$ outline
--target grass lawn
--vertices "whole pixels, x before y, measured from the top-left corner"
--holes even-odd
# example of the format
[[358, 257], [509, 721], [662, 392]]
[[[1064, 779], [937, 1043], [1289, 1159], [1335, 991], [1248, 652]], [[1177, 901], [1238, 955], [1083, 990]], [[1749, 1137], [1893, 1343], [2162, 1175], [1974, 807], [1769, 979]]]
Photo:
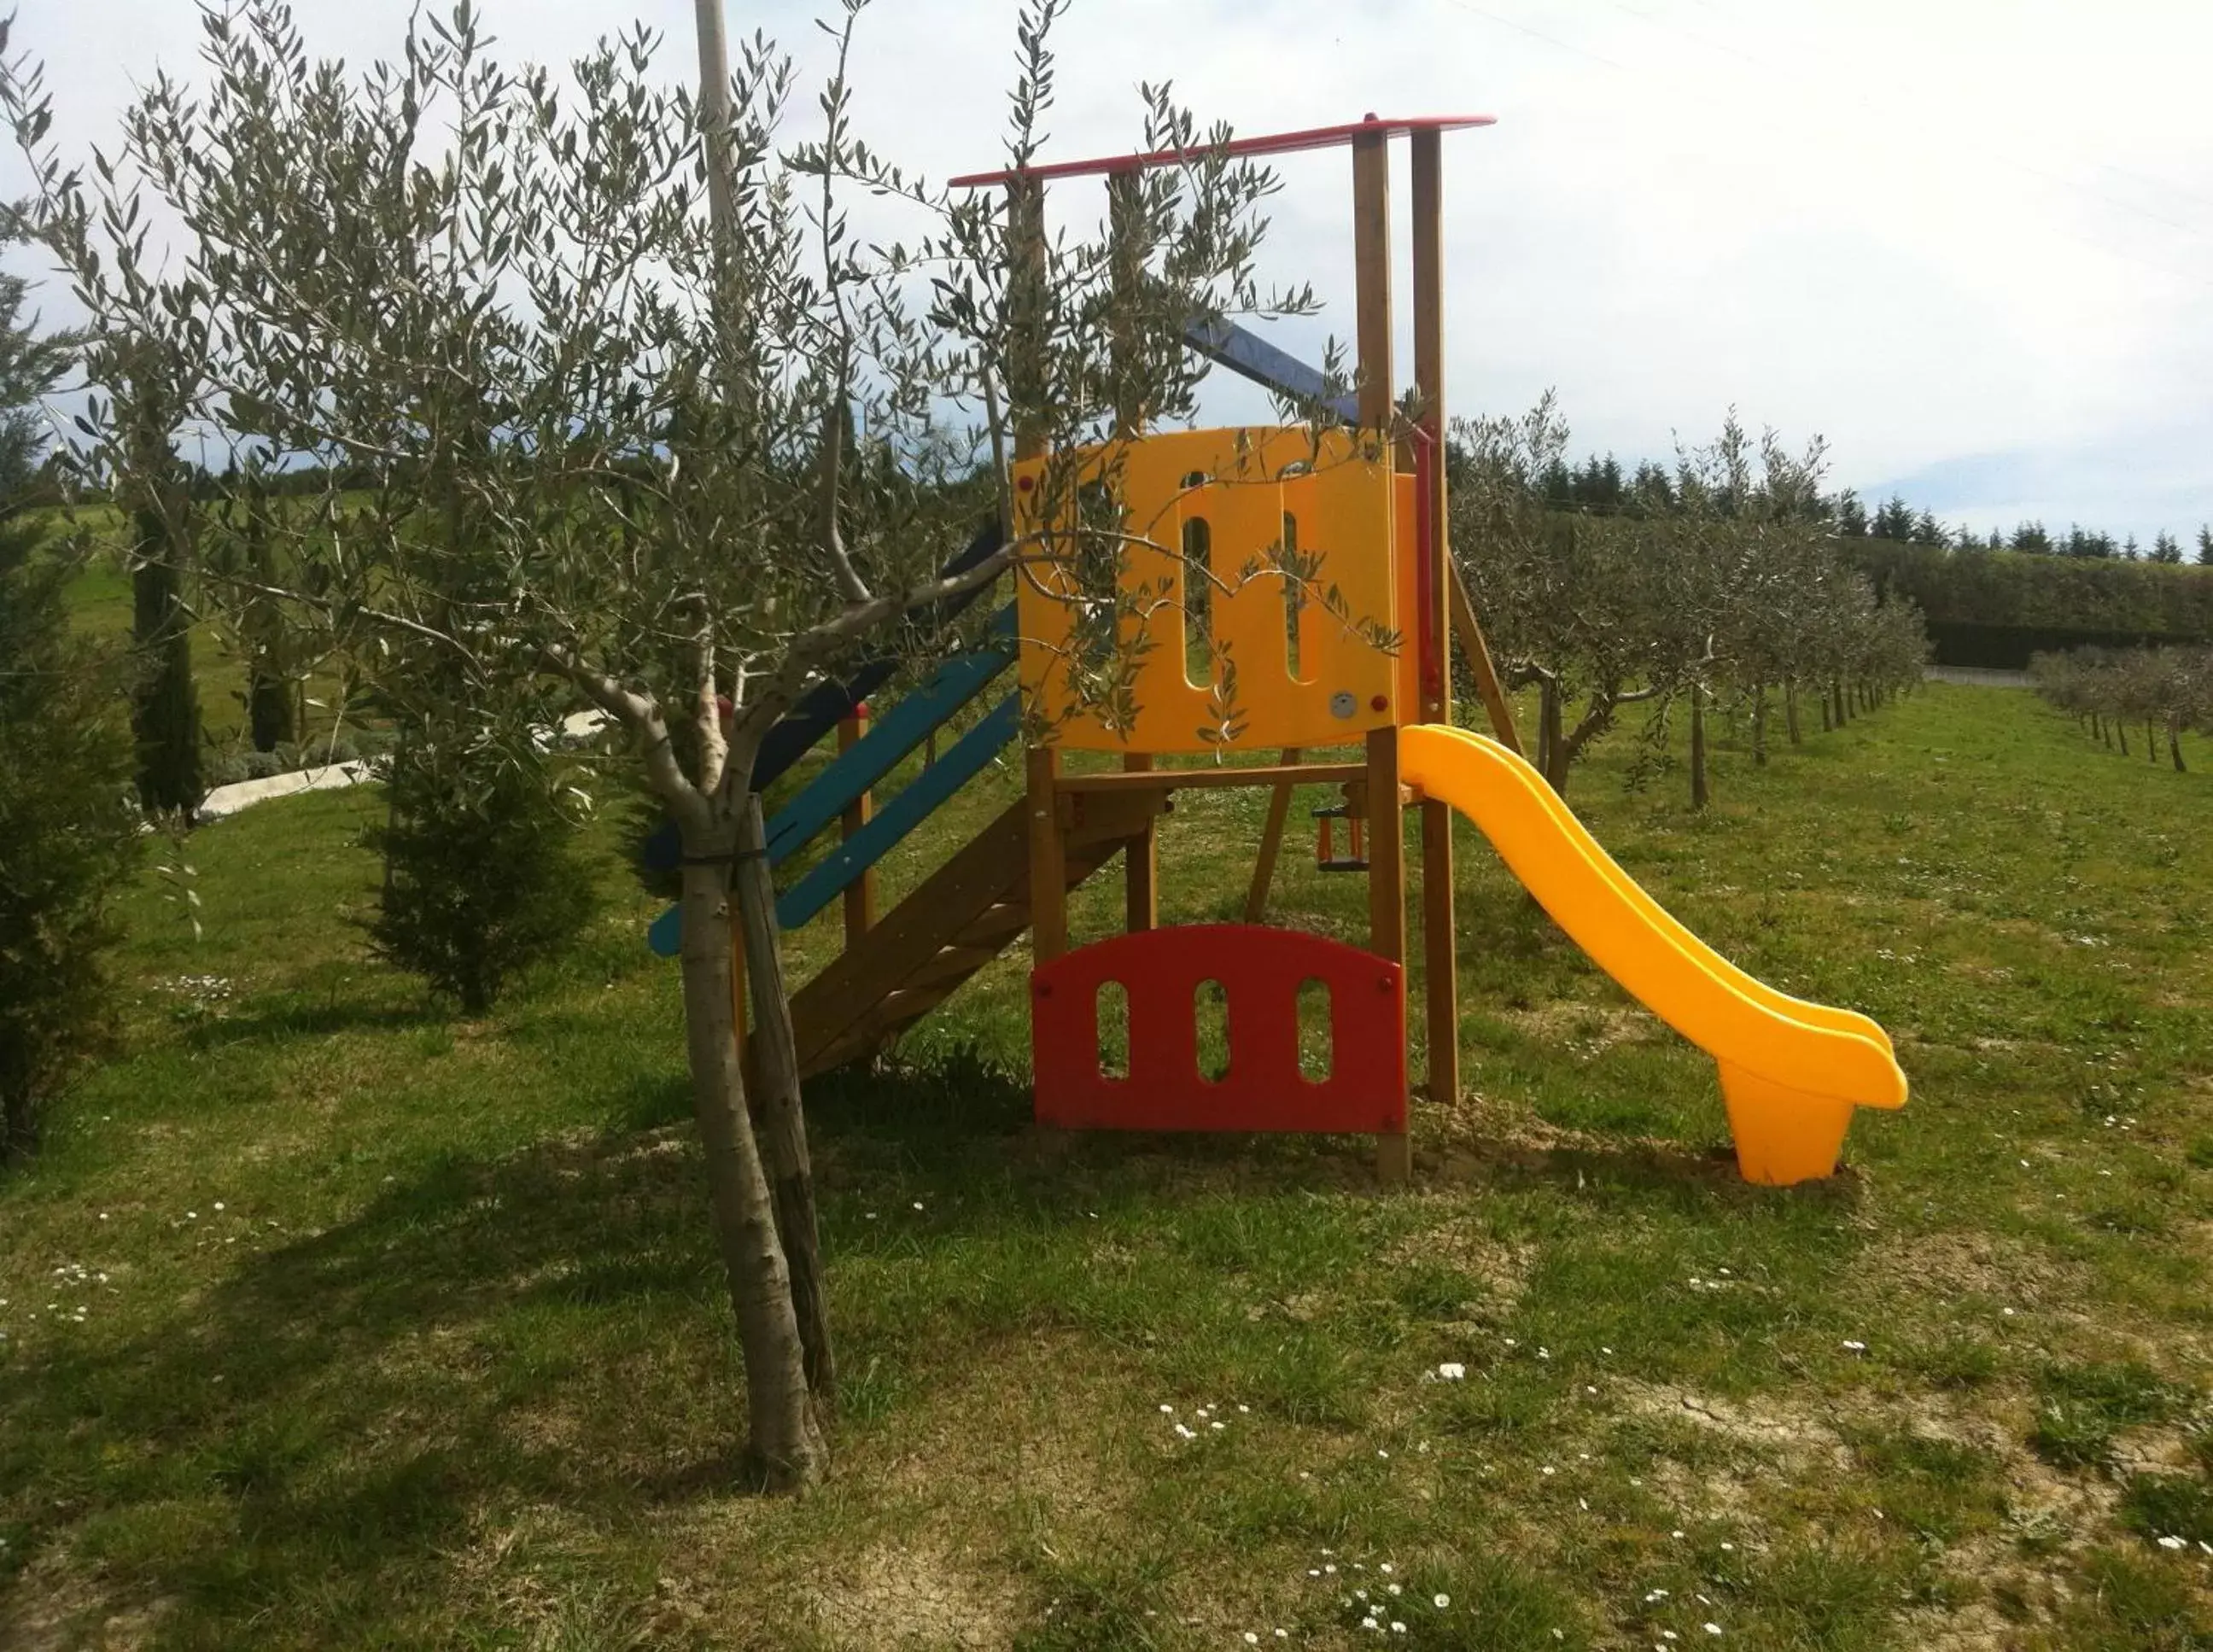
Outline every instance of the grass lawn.
[[[196, 944], [150, 883], [133, 899], [125, 1050], [69, 1098], [47, 1156], [0, 1192], [0, 1647], [983, 1647], [1058, 1649], [1368, 1645], [1442, 1649], [2213, 1649], [2213, 777], [2119, 759], [2016, 692], [1939, 686], [1756, 768], [1725, 752], [1710, 814], [1690, 815], [1680, 771], [1630, 795], [1626, 738], [1576, 773], [1571, 799], [1626, 867], [1720, 950], [1787, 990], [1870, 1011], [1893, 1031], [1916, 1094], [1902, 1114], [1862, 1114], [1836, 1180], [1781, 1192], [1734, 1180], [1710, 1064], [1626, 1002], [1549, 924], [1469, 832], [1459, 873], [1467, 1095], [1417, 1109], [1414, 1186], [1378, 1192], [1362, 1142], [1038, 1137], [1027, 1128], [1021, 954], [976, 980], [875, 1072], [823, 1080], [809, 1092], [844, 1387], [834, 1478], [808, 1500], [771, 1503], [730, 1490], [742, 1388], [687, 1115], [674, 975], [642, 945], [652, 910], [606, 849], [607, 911], [579, 948], [479, 1022], [454, 1019], [362, 954], [371, 793], [314, 795], [255, 809], [193, 840], [208, 934]], [[1164, 838], [1165, 907], [1179, 921], [1236, 914], [1265, 797], [1186, 794]], [[1288, 856], [1275, 918], [1359, 939], [1364, 890]], [[1008, 777], [977, 788], [886, 875], [893, 895], [1009, 795]], [[1103, 934], [1119, 893], [1104, 877], [1076, 904], [1079, 936]], [[792, 942], [804, 973], [835, 944], [836, 908]]]

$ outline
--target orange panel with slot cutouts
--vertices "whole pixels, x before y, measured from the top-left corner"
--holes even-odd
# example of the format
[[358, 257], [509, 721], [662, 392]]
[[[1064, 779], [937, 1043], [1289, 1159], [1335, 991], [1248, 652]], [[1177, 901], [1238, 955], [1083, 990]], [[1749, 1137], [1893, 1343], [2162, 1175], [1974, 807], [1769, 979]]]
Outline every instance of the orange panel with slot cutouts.
[[[1024, 461], [1015, 466], [1016, 531], [1023, 540], [1018, 590], [1021, 684], [1052, 743], [1072, 748], [1164, 753], [1342, 744], [1395, 722], [1412, 703], [1397, 655], [1411, 609], [1399, 569], [1399, 494], [1387, 457], [1347, 433], [1240, 428], [1166, 434]], [[1284, 575], [1288, 552], [1314, 564], [1302, 584]]]

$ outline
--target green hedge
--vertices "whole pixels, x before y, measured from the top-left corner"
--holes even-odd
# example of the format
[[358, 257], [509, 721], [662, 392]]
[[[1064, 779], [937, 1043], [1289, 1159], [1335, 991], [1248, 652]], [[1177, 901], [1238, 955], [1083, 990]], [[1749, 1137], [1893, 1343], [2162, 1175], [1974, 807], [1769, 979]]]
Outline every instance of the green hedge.
[[1942, 664], [2025, 667], [2031, 653], [2084, 644], [2200, 643], [2213, 640], [2213, 569], [2123, 559], [2092, 558], [1995, 551], [1963, 551], [1887, 540], [1844, 540], [1845, 550], [1885, 594], [1907, 596], [1923, 609]]

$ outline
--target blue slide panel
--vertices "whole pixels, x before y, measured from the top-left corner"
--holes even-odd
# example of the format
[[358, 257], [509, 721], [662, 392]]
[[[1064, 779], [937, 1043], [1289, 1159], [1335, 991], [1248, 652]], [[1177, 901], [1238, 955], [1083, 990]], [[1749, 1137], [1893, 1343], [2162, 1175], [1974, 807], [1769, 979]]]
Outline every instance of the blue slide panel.
[[[898, 662], [890, 657], [864, 661], [846, 681], [824, 683], [809, 691], [764, 737], [750, 779], [752, 790], [765, 791], [825, 735], [893, 676]], [[648, 871], [668, 872], [678, 867], [681, 853], [680, 834], [674, 820], [665, 820], [640, 848], [639, 861]], [[940, 577], [950, 578], [967, 570], [997, 552], [1003, 543], [997, 520], [986, 523], [961, 552], [940, 569]], [[969, 607], [983, 591], [980, 588], [936, 605], [918, 619], [942, 622]]]
[[942, 661], [929, 681], [877, 718], [860, 741], [838, 755], [765, 826], [766, 844], [771, 866], [781, 864], [852, 806], [866, 791], [1013, 662], [1014, 611], [1010, 606], [994, 617], [991, 634], [997, 645]]
[[832, 851], [777, 901], [778, 927], [788, 932], [800, 928], [871, 867], [980, 770], [1020, 732], [1019, 697], [1011, 694], [878, 810], [866, 825]]
[[[1010, 695], [879, 810], [861, 831], [844, 841], [795, 886], [777, 898], [777, 912], [779, 928], [787, 931], [804, 924], [861, 876], [1015, 738], [1020, 728], [1019, 696]], [[680, 907], [674, 904], [664, 910], [648, 930], [648, 945], [655, 955], [671, 959], [680, 953], [681, 936]]]
[[1308, 402], [1322, 403], [1345, 424], [1357, 424], [1357, 398], [1350, 394], [1330, 395], [1325, 375], [1251, 332], [1226, 319], [1212, 321], [1196, 320], [1187, 325], [1184, 338], [1189, 347], [1265, 387]]
[[[756, 756], [750, 789], [764, 792], [810, 748], [893, 676], [898, 661], [886, 658], [863, 661], [845, 682], [824, 684], [811, 691], [766, 735]], [[1003, 540], [995, 519], [981, 528], [966, 548], [939, 570], [940, 578], [951, 578], [978, 564], [999, 551]], [[968, 607], [982, 592], [981, 587], [940, 603], [916, 617], [922, 623], [943, 622]]]

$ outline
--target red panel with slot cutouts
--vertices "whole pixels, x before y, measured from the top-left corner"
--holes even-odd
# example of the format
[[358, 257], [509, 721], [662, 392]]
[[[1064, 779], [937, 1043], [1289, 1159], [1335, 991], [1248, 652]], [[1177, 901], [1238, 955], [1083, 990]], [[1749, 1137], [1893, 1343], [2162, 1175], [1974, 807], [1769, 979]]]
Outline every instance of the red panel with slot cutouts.
[[[1267, 1131], [1396, 1134], [1406, 1128], [1407, 1064], [1404, 972], [1400, 965], [1350, 945], [1307, 934], [1254, 925], [1185, 925], [1133, 933], [1076, 949], [1033, 971], [1031, 981], [1036, 1115], [1039, 1122], [1076, 1129]], [[1310, 979], [1328, 990], [1331, 1062], [1326, 1076], [1311, 1080], [1301, 1071], [1297, 998]], [[1196, 1002], [1200, 985], [1218, 982], [1226, 1002], [1228, 1058], [1226, 1072], [1210, 1081], [1200, 1070]], [[1128, 1008], [1128, 1073], [1124, 1076], [1102, 1071], [1099, 1035], [1100, 989], [1109, 982], [1122, 985]]]

